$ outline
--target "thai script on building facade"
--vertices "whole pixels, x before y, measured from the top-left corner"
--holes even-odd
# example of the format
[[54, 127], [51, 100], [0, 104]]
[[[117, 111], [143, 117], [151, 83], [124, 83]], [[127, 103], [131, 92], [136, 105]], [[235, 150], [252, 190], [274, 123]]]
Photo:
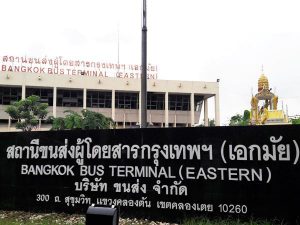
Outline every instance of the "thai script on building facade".
[[[49, 74], [72, 75], [82, 75], [87, 76], [106, 77], [129, 78], [140, 78], [141, 72], [141, 66], [137, 64], [123, 64], [108, 62], [77, 60], [64, 59], [62, 56], [52, 58], [48, 57], [42, 57], [12, 56], [7, 55], [0, 57], [1, 71], [14, 72], [23, 72], [32, 73]], [[158, 79], [158, 72], [157, 65], [147, 64], [147, 75], [148, 79]]]

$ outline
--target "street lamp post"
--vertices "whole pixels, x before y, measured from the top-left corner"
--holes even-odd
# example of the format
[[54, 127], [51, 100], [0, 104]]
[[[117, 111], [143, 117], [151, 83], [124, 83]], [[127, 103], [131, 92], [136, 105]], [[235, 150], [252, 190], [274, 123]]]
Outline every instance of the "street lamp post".
[[142, 61], [141, 85], [141, 128], [146, 128], [147, 126], [147, 34], [146, 15], [146, 0], [143, 0], [143, 5], [142, 24]]

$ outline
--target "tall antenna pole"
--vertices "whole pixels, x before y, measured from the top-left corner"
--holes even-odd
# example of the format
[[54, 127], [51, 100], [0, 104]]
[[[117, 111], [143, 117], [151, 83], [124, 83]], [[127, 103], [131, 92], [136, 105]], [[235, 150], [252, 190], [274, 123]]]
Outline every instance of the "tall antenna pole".
[[[117, 32], [117, 58], [118, 56], [117, 61], [118, 64], [120, 63], [119, 60], [120, 47], [119, 43], [120, 45], [119, 40], [119, 25], [118, 23]], [[118, 66], [119, 69], [119, 65]]]
[[142, 24], [142, 59], [141, 88], [141, 128], [146, 128], [147, 126], [147, 34], [146, 15], [146, 0], [143, 0], [143, 5]]

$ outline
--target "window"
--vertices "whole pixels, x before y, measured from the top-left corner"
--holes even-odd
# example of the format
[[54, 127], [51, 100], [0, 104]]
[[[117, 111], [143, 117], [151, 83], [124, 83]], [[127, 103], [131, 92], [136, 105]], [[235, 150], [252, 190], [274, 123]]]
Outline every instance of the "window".
[[70, 107], [83, 107], [83, 90], [58, 90], [57, 93], [57, 106]]
[[26, 97], [28, 97], [32, 95], [35, 95], [40, 97], [40, 102], [43, 103], [47, 103], [49, 107], [50, 106], [53, 106], [53, 89], [49, 89], [33, 88], [26, 88]]
[[165, 95], [163, 94], [156, 93], [150, 92], [148, 92], [147, 95], [147, 109], [156, 110], [164, 110], [165, 105], [164, 107]]
[[169, 94], [169, 110], [188, 111], [190, 110], [190, 94]]
[[112, 106], [112, 92], [107, 92], [91, 91], [87, 91], [87, 107], [98, 108], [111, 108]]
[[116, 108], [129, 109], [137, 109], [139, 108], [138, 99], [138, 93], [124, 92], [116, 92], [115, 95], [116, 97], [115, 102], [115, 106]]
[[9, 105], [13, 103], [14, 102], [18, 101], [22, 99], [22, 88], [20, 87], [0, 87], [0, 104], [5, 105]]

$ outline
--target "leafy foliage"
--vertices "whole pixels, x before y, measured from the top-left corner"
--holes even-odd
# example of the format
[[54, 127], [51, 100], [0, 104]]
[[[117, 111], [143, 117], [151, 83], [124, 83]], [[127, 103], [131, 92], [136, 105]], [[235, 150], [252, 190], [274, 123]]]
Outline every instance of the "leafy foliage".
[[231, 117], [230, 121], [229, 126], [246, 126], [250, 124], [250, 111], [248, 110], [244, 110], [244, 112], [243, 116], [239, 114], [237, 114]]
[[52, 130], [64, 130], [66, 129], [64, 121], [64, 118], [60, 117], [54, 118], [56, 117], [50, 116], [52, 117], [49, 117], [47, 122], [52, 124]]
[[68, 113], [65, 118], [59, 117], [57, 118], [53, 118], [52, 129], [52, 130], [77, 129], [82, 129], [86, 130], [93, 129], [108, 129], [112, 126], [114, 126], [114, 121], [110, 118], [104, 116], [103, 114], [88, 110], [82, 110], [81, 112], [81, 116], [79, 113], [69, 110], [68, 110], [64, 113]]
[[38, 119], [43, 119], [47, 116], [48, 112], [47, 110], [48, 104], [40, 102], [40, 98], [38, 96], [32, 95], [23, 100], [21, 100], [12, 104], [12, 105], [8, 106], [5, 112], [9, 114], [11, 118], [17, 120], [16, 128], [21, 130], [24, 131], [30, 131], [35, 128], [38, 124]]
[[215, 126], [215, 121], [216, 120], [213, 119], [209, 120], [209, 126], [212, 127], [210, 126]]
[[87, 110], [83, 110], [82, 112], [83, 118], [82, 129], [107, 129], [114, 125], [114, 121], [110, 118], [104, 116], [103, 114]]
[[292, 124], [300, 124], [300, 116], [299, 118], [293, 119], [292, 120]]
[[69, 113], [66, 117], [65, 116], [64, 122], [66, 129], [82, 129], [83, 119], [81, 115], [76, 112], [69, 110], [68, 110], [64, 112]]

